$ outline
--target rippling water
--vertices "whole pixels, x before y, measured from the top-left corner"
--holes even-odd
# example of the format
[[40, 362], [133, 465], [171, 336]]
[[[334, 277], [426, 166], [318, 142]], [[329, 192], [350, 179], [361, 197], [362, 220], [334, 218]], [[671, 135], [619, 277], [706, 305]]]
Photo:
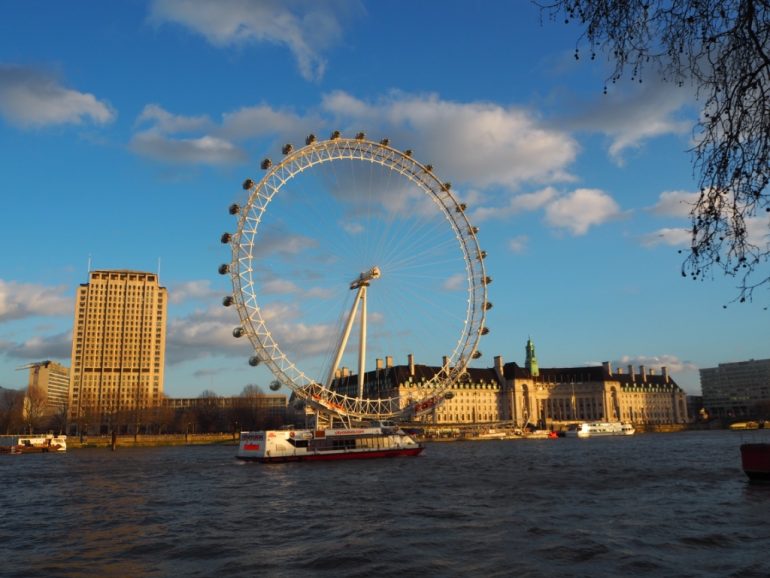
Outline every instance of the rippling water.
[[750, 484], [740, 469], [741, 434], [722, 431], [651, 434], [612, 438], [432, 443], [420, 457], [334, 463], [252, 464], [234, 460], [234, 446], [202, 446], [106, 450], [72, 450], [64, 455], [0, 456], [0, 576], [416, 576], [770, 576], [770, 485]]

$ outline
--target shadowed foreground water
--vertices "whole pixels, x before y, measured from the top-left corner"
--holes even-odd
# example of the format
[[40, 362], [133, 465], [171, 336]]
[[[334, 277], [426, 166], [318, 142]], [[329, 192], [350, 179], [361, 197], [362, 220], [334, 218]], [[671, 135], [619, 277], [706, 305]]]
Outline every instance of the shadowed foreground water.
[[638, 435], [631, 438], [577, 439], [433, 443], [417, 458], [328, 463], [258, 464], [237, 462], [233, 446], [173, 447], [145, 449], [73, 450], [64, 455], [0, 456], [0, 576], [436, 576], [770, 576], [770, 485], [750, 484], [740, 469], [739, 444], [748, 438], [739, 433], [722, 431]]

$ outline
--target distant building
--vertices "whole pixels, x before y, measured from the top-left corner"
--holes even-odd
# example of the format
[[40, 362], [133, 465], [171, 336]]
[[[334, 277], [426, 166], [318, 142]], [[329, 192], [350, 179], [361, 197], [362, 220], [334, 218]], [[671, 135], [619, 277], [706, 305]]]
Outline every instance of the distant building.
[[[486, 369], [468, 368], [465, 378], [450, 389], [448, 398], [422, 420], [437, 424], [479, 424], [506, 421], [522, 428], [528, 424], [546, 427], [555, 424], [588, 420], [613, 421], [629, 421], [639, 425], [672, 424], [685, 423], [688, 419], [686, 395], [663, 367], [659, 374], [641, 367], [637, 370], [629, 366], [627, 372], [613, 369], [608, 362], [592, 367], [540, 368], [537, 363], [534, 346], [530, 338], [526, 346], [526, 367], [512, 363], [503, 363], [502, 356], [495, 357], [493, 367]], [[393, 366], [390, 357], [384, 365], [378, 360], [374, 371], [367, 372], [365, 397], [400, 397], [405, 406], [412, 399], [423, 399], [425, 386], [441, 368], [416, 364], [411, 354], [407, 365]], [[356, 376], [343, 367], [331, 387], [342, 394], [355, 395]]]
[[66, 412], [68, 406], [70, 377], [68, 368], [49, 360], [29, 364], [19, 369], [28, 369], [29, 373], [27, 393], [29, 397], [39, 397], [44, 404], [44, 411], [47, 415]]
[[222, 409], [245, 407], [251, 407], [265, 410], [271, 416], [285, 418], [288, 399], [285, 394], [260, 394], [251, 396], [240, 396], [226, 397], [222, 396], [210, 397], [182, 398], [164, 398], [162, 406], [176, 410], [190, 409], [207, 405], [213, 405]]
[[108, 431], [115, 426], [137, 423], [143, 420], [143, 410], [160, 406], [163, 395], [168, 291], [159, 285], [157, 274], [127, 270], [99, 270], [89, 272], [89, 282], [78, 287], [76, 298], [71, 359], [70, 390], [70, 431]]
[[719, 364], [718, 367], [700, 369], [700, 377], [704, 409], [713, 417], [770, 417], [770, 359], [763, 359]]

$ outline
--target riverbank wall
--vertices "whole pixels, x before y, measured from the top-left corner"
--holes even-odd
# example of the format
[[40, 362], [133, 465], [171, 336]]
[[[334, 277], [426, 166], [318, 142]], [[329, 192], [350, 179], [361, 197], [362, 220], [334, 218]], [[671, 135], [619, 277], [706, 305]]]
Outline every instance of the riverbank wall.
[[[149, 435], [120, 435], [114, 436], [114, 448], [171, 446], [188, 445], [210, 445], [214, 444], [229, 445], [237, 445], [239, 440], [238, 434], [228, 433], [217, 433], [213, 434], [171, 434]], [[84, 437], [71, 436], [67, 438], [67, 449], [96, 448], [113, 448], [113, 436], [104, 435], [102, 436], [82, 436]]]

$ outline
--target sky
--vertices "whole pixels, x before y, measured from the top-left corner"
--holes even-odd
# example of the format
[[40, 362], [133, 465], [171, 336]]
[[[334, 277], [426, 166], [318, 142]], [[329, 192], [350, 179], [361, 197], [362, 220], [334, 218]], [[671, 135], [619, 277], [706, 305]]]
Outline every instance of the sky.
[[[51, 359], [69, 366], [75, 289], [88, 281], [88, 268], [156, 271], [169, 296], [165, 393], [172, 397], [197, 397], [204, 389], [235, 396], [249, 383], [265, 387], [272, 377], [249, 366], [250, 344], [231, 335], [238, 315], [220, 303], [233, 287], [216, 269], [231, 257], [219, 237], [236, 226], [226, 207], [245, 198], [241, 184], [246, 177], [260, 180], [262, 158], [280, 159], [283, 143], [303, 144], [308, 133], [325, 138], [335, 129], [350, 137], [362, 130], [371, 141], [389, 137], [392, 145], [431, 165], [463, 203], [487, 256], [490, 309], [477, 367], [490, 367], [494, 356], [523, 365], [526, 339], [533, 338], [541, 368], [594, 365], [665, 367], [689, 394], [700, 393], [698, 369], [729, 362], [770, 357], [770, 321], [766, 291], [744, 304], [734, 303], [737, 281], [718, 274], [699, 282], [681, 276], [681, 262], [689, 244], [688, 205], [698, 187], [689, 151], [699, 107], [691, 87], [675, 87], [650, 77], [605, 86], [611, 63], [604, 57], [574, 59], [578, 28], [544, 19], [532, 3], [441, 0], [414, 2], [179, 0], [49, 2], [30, 0], [0, 4], [0, 242], [0, 387], [24, 388], [27, 363]], [[281, 238], [278, 208], [273, 227], [271, 276], [260, 289], [288, 307], [273, 318], [288, 352], [329, 350], [329, 338], [302, 305], [323, 292], [306, 279], [279, 277], [278, 257], [289, 254], [298, 271], [303, 251], [289, 251], [290, 241], [300, 239], [298, 220]], [[421, 364], [438, 365], [446, 345], [443, 329], [418, 315], [443, 300], [438, 290], [415, 287], [393, 299], [403, 312], [400, 337]], [[342, 228], [318, 206], [313, 235], [340, 241]], [[373, 305], [370, 315], [375, 332], [386, 316]], [[405, 364], [404, 350], [383, 351]], [[282, 206], [298, 208], [287, 196]]]

